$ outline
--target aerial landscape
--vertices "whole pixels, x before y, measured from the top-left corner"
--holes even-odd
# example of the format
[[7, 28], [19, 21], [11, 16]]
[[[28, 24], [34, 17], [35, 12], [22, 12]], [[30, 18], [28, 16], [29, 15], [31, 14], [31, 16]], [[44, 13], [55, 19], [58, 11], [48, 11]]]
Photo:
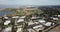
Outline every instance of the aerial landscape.
[[60, 32], [60, 0], [0, 0], [0, 32]]

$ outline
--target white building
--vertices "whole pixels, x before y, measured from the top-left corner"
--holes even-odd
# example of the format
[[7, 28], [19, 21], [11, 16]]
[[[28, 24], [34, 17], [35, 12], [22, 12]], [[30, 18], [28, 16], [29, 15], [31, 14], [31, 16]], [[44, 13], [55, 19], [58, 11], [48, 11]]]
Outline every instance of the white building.
[[47, 26], [51, 26], [52, 23], [50, 22], [48, 22], [43, 25]]
[[11, 32], [12, 27], [7, 27], [9, 28], [5, 28], [4, 31], [5, 32]]
[[33, 23], [38, 24], [40, 22], [35, 22]]
[[19, 19], [17, 21], [17, 23], [22, 22], [24, 22], [24, 18], [27, 16], [23, 16], [19, 17]]
[[44, 26], [42, 25], [38, 25], [32, 28], [36, 30], [37, 31], [45, 29], [44, 28]]
[[36, 32], [36, 31], [30, 28], [31, 29], [26, 29], [30, 32]]
[[53, 18], [53, 20], [58, 20], [58, 18]]
[[26, 17], [27, 16], [23, 16], [19, 17], [24, 19]]
[[58, 17], [49, 17], [54, 20], [58, 20]]
[[8, 19], [8, 17], [3, 17], [6, 19]]
[[22, 28], [17, 28], [17, 32], [22, 32]]
[[60, 15], [57, 16], [60, 17]]
[[32, 25], [35, 24], [32, 20], [28, 22], [28, 25]]
[[35, 29], [40, 27], [44, 27], [42, 25], [38, 25], [32, 28], [34, 28]]
[[6, 20], [4, 23], [4, 25], [7, 25], [12, 22], [10, 20]]
[[11, 18], [19, 18], [19, 16], [14, 16]]
[[17, 23], [22, 22], [24, 22], [24, 19], [21, 19], [21, 18], [17, 20]]
[[37, 19], [41, 17], [32, 16], [34, 17], [31, 17], [31, 19]]
[[47, 22], [44, 20], [38, 20], [38, 22], [43, 23]]

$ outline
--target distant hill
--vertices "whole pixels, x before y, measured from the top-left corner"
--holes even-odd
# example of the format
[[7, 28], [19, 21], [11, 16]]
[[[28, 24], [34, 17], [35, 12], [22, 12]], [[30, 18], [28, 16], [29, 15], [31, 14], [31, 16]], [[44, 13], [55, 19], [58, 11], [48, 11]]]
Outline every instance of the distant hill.
[[60, 5], [51, 5], [47, 6], [39, 6], [37, 7], [44, 8], [60, 8]]
[[0, 8], [16, 8], [18, 6], [14, 5], [0, 5]]
[[[29, 5], [24, 6], [23, 4], [22, 6], [16, 5], [1, 5], [0, 3], [0, 8], [11, 8], [22, 7], [29, 7]], [[34, 5], [30, 5], [30, 7], [36, 7], [47, 8], [51, 7], [52, 8], [60, 8], [60, 5], [48, 5], [44, 6]]]

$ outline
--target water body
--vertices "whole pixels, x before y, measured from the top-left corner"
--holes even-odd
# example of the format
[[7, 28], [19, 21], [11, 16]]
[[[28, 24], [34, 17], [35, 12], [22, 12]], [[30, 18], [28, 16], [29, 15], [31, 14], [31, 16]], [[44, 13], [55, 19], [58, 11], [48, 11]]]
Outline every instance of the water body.
[[9, 14], [13, 14], [13, 12], [9, 11], [2, 11], [1, 13], [0, 11], [0, 16], [3, 16]]

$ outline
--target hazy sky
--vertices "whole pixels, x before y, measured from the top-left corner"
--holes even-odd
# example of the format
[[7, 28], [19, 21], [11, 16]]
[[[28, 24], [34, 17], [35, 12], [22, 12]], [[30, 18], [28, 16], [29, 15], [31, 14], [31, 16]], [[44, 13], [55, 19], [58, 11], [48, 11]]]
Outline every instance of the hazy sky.
[[60, 0], [0, 0], [0, 5], [60, 5]]

